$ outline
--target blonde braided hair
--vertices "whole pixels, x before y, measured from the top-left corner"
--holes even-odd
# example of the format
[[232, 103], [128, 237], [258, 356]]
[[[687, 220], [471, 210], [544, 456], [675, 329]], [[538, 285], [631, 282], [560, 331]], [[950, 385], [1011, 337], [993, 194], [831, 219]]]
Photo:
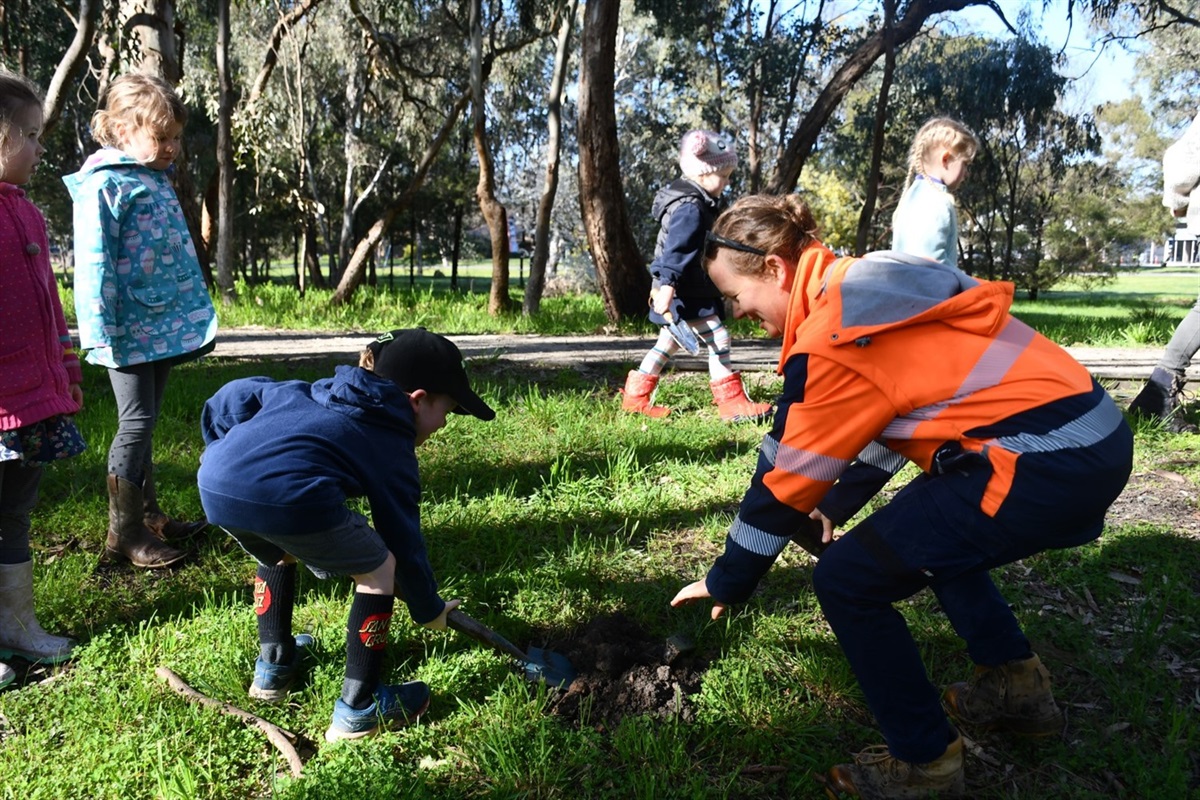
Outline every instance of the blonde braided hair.
[[925, 122], [918, 131], [909, 150], [908, 161], [908, 170], [905, 183], [906, 188], [910, 185], [918, 174], [924, 174], [924, 161], [929, 152], [935, 147], [945, 147], [955, 155], [968, 161], [972, 160], [980, 147], [980, 142], [975, 133], [963, 123], [950, 117], [934, 117]]

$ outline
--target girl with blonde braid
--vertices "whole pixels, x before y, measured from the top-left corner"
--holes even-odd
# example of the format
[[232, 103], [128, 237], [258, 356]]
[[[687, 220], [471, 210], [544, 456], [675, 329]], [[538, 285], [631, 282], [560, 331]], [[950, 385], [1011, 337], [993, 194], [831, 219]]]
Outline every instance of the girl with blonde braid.
[[958, 266], [958, 219], [953, 193], [962, 183], [980, 146], [976, 135], [963, 123], [947, 117], [929, 119], [918, 131], [910, 148], [906, 186], [893, 217], [892, 250], [928, 258], [953, 266]]

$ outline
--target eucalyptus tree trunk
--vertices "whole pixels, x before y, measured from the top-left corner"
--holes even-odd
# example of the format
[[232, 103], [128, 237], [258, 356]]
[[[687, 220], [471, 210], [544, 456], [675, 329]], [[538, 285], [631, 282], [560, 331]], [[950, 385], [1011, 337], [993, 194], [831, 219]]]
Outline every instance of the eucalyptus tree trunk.
[[217, 130], [217, 169], [219, 178], [218, 201], [218, 221], [216, 235], [217, 284], [222, 302], [227, 305], [232, 304], [236, 299], [233, 250], [234, 232], [233, 218], [234, 162], [232, 134], [233, 88], [229, 62], [230, 28], [230, 0], [217, 0], [217, 40], [216, 61], [219, 89]]
[[76, 32], [75, 36], [59, 63], [47, 89], [43, 105], [43, 137], [55, 128], [62, 111], [68, 86], [74, 86], [76, 79], [86, 64], [88, 53], [95, 39], [102, 0], [80, 0]]
[[578, 6], [578, 0], [570, 0], [561, 20], [556, 40], [556, 50], [552, 81], [548, 95], [548, 137], [544, 188], [540, 199], [535, 227], [534, 248], [530, 261], [530, 271], [523, 302], [523, 313], [528, 316], [537, 315], [544, 289], [550, 248], [551, 220], [558, 184], [562, 126], [561, 112], [563, 91], [570, 58], [570, 42]]
[[486, 110], [484, 92], [481, 0], [470, 0], [471, 70], [473, 136], [479, 161], [479, 175], [476, 192], [482, 214], [489, 228], [492, 252], [492, 273], [488, 313], [494, 316], [511, 309], [512, 303], [509, 293], [509, 243], [507, 211], [495, 196], [494, 160], [486, 137]]
[[615, 109], [615, 52], [620, 0], [589, 0], [585, 4], [580, 74], [577, 135], [579, 146], [579, 177], [581, 213], [607, 317], [614, 323], [624, 317], [646, 313], [650, 281], [631, 231], [621, 178]]
[[343, 186], [342, 218], [338, 252], [338, 264], [344, 264], [348, 259], [353, 242], [355, 210], [354, 183], [359, 150], [361, 145], [358, 134], [362, 123], [362, 108], [367, 89], [367, 81], [366, 66], [362, 58], [356, 58], [349, 73], [345, 94], [347, 106], [347, 122], [343, 135], [343, 151], [346, 165]]
[[[747, 122], [747, 169], [749, 193], [756, 194], [761, 184], [762, 168], [762, 157], [759, 139], [759, 132], [764, 113], [765, 100], [764, 75], [765, 67], [764, 63], [765, 53], [760, 50], [750, 67], [746, 88], [749, 104], [749, 112]], [[775, 0], [771, 0], [767, 4], [764, 23], [764, 38], [769, 40], [772, 35], [774, 23]], [[748, 5], [744, 18], [745, 25], [744, 34], [749, 42], [753, 34], [756, 15]]]
[[[895, 69], [895, 47], [888, 47], [885, 54], [884, 70], [877, 98], [872, 140], [871, 161], [869, 169], [863, 207], [861, 211], [856, 233], [855, 254], [862, 255], [867, 251], [870, 227], [875, 215], [876, 202], [882, 177], [881, 166], [890, 91]], [[884, 5], [885, 12], [884, 27], [890, 26], [895, 14], [897, 0], [885, 0]]]

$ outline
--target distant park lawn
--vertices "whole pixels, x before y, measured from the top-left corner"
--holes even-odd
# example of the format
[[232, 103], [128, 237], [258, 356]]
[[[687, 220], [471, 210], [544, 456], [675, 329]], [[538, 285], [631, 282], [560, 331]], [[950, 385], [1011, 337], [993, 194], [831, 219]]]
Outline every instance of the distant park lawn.
[[[449, 272], [431, 265], [418, 272], [398, 263], [394, 273], [379, 269], [375, 286], [362, 286], [341, 306], [330, 305], [331, 289], [310, 289], [302, 297], [278, 269], [272, 269], [272, 282], [252, 285], [239, 281], [236, 302], [219, 305], [219, 317], [223, 328], [249, 326], [296, 330], [369, 331], [419, 324], [445, 333], [583, 335], [600, 331], [651, 337], [655, 330], [643, 314], [613, 324], [607, 317], [599, 294], [555, 287], [544, 295], [537, 315], [523, 315], [524, 284], [529, 275], [515, 259], [510, 265], [511, 311], [497, 316], [489, 315], [490, 264], [461, 264], [457, 288], [452, 288]], [[1072, 281], [1042, 293], [1035, 302], [1018, 290], [1013, 308], [1014, 314], [1059, 344], [1114, 347], [1163, 346], [1200, 292], [1200, 272], [1150, 270], [1120, 273], [1114, 281], [1091, 289]], [[729, 320], [734, 338], [763, 336], [756, 323], [749, 320]], [[69, 320], [73, 319], [73, 290], [63, 288], [63, 303]]]

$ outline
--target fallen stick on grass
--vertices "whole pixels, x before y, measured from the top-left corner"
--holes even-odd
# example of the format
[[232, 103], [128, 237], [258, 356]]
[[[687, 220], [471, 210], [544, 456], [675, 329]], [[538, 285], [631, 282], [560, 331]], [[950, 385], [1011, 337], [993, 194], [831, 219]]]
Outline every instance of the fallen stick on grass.
[[228, 715], [236, 717], [247, 723], [259, 728], [287, 761], [293, 777], [300, 777], [303, 764], [291, 741], [297, 736], [251, 713], [225, 702], [206, 696], [190, 686], [177, 674], [165, 667], [158, 667], [155, 671], [157, 676], [164, 681], [175, 691], [185, 697], [202, 705], [214, 708]]

